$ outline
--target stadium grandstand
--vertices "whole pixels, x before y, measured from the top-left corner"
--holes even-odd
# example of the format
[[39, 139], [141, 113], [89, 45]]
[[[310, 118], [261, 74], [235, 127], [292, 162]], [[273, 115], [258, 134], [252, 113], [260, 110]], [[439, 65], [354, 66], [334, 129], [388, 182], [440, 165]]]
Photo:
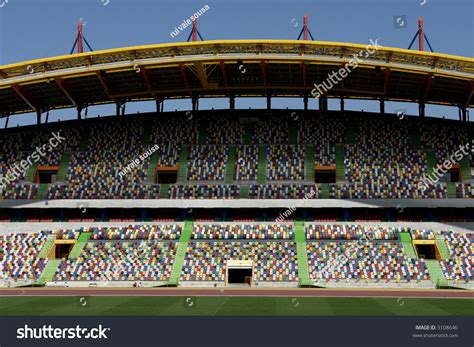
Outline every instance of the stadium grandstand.
[[[380, 46], [310, 40], [306, 16], [301, 40], [197, 40], [198, 32], [195, 20], [190, 42], [138, 46], [90, 52], [83, 51], [82, 23], [78, 33], [78, 53], [0, 66], [0, 115], [8, 120], [29, 113], [36, 114], [37, 124], [0, 129], [0, 287], [129, 287], [279, 288], [438, 289], [474, 289], [473, 253], [474, 249], [474, 126], [468, 115], [474, 104], [474, 58], [423, 51], [423, 21], [419, 21], [420, 50], [410, 50]], [[425, 105], [445, 105], [459, 109], [458, 120], [429, 117]], [[385, 112], [386, 101], [417, 103], [419, 115]], [[344, 109], [346, 100], [371, 100], [380, 103], [379, 113]], [[236, 109], [235, 98], [260, 97], [266, 100], [266, 109]], [[156, 111], [127, 115], [126, 104], [135, 101], [155, 101]], [[206, 98], [227, 98], [230, 105], [224, 110], [199, 110], [199, 101]], [[301, 98], [303, 109], [272, 108], [272, 99], [280, 97]], [[85, 118], [88, 108], [106, 104], [115, 105], [117, 113], [104, 117]], [[190, 98], [193, 107], [187, 111], [164, 112], [165, 101]], [[56, 109], [74, 114], [74, 119], [48, 123], [49, 112]], [[329, 88], [327, 79], [335, 70], [346, 76]], [[355, 69], [347, 73], [353, 57], [365, 51]], [[339, 101], [340, 109], [328, 109], [329, 99]], [[318, 109], [309, 108], [309, 100], [317, 95]]]

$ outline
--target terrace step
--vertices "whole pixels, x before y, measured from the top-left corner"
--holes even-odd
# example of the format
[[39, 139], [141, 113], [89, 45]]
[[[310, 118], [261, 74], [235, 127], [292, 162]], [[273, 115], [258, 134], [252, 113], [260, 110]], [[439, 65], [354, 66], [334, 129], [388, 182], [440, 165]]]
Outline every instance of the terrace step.
[[420, 136], [421, 138], [419, 127], [412, 127], [409, 132], [409, 137], [411, 146], [413, 150], [419, 150], [421, 149], [421, 145]]
[[321, 186], [321, 198], [324, 199], [329, 199], [330, 195], [330, 188], [328, 183], [323, 183]]
[[160, 187], [159, 195], [160, 199], [169, 199], [170, 196], [169, 191], [170, 184], [161, 184]]
[[25, 174], [25, 180], [31, 182], [33, 182], [35, 173], [36, 171], [36, 166], [34, 165], [30, 165], [32, 166], [29, 166]]
[[246, 124], [244, 133], [243, 142], [246, 145], [251, 145], [254, 132], [254, 128], [252, 124]]
[[259, 184], [264, 184], [266, 180], [266, 166], [267, 148], [265, 145], [261, 145], [260, 147], [259, 145], [258, 162], [258, 167], [257, 180]]
[[42, 284], [46, 282], [50, 282], [53, 280], [54, 276], [55, 273], [62, 261], [61, 259], [54, 259], [52, 260], [48, 260], [47, 264], [42, 273], [36, 284]]
[[88, 150], [89, 141], [91, 133], [91, 132], [90, 128], [84, 128], [81, 134], [80, 149], [80, 151], [85, 152]]
[[40, 258], [47, 258], [48, 255], [56, 239], [56, 235], [49, 235], [46, 242], [40, 252], [39, 255]]
[[448, 198], [456, 198], [456, 186], [454, 182], [447, 182], [446, 186]]
[[201, 124], [198, 135], [198, 145], [203, 145], [206, 143], [208, 134], [207, 125], [208, 124], [204, 123], [202, 124]]
[[146, 121], [144, 124], [144, 130], [142, 136], [142, 143], [145, 147], [146, 146], [150, 144], [151, 134], [153, 129], [153, 125], [151, 121]]
[[435, 154], [434, 150], [426, 150], [426, 158], [428, 171], [428, 175], [430, 175], [431, 176], [435, 169], [437, 164], [436, 154]]
[[432, 282], [438, 287], [444, 287], [448, 286], [448, 283], [446, 279], [443, 274], [442, 270], [437, 260], [431, 259], [426, 259], [425, 262], [431, 277]]
[[297, 144], [298, 138], [298, 129], [296, 124], [292, 124], [289, 129], [289, 143], [292, 144]]
[[297, 247], [298, 270], [299, 276], [299, 282], [300, 286], [305, 287], [310, 286], [310, 282], [308, 266], [308, 262], [306, 246], [306, 242], [304, 222], [302, 221], [297, 221], [294, 223], [295, 235], [295, 239]]
[[465, 157], [464, 155], [460, 163], [461, 165], [461, 171], [462, 181], [470, 181], [471, 179], [471, 170], [470, 166], [469, 157], [467, 154]]
[[344, 157], [345, 153], [344, 146], [343, 144], [336, 144], [336, 181], [340, 182], [345, 180], [345, 166]]
[[442, 258], [445, 259], [450, 259], [450, 253], [448, 249], [445, 241], [443, 236], [439, 235], [437, 235], [436, 238], [436, 243], [437, 247], [440, 252]]
[[156, 170], [161, 153], [160, 150], [158, 150], [153, 152], [150, 158], [149, 164], [147, 172], [147, 182], [151, 184], [155, 184], [156, 182]]
[[248, 199], [249, 197], [249, 186], [247, 185], [241, 185], [240, 187], [240, 191], [239, 198], [244, 199]]
[[308, 181], [314, 182], [314, 146], [312, 145], [307, 145], [306, 148], [305, 169], [305, 180]]
[[412, 242], [412, 237], [410, 233], [408, 232], [403, 232], [399, 234], [400, 236], [400, 240], [404, 248], [405, 252], [408, 257], [412, 259], [416, 259], [418, 258]]
[[61, 158], [59, 166], [59, 170], [57, 178], [58, 181], [63, 182], [65, 181], [67, 176], [69, 164], [71, 160], [71, 154], [65, 152]]
[[353, 124], [352, 123], [348, 125], [346, 133], [346, 140], [348, 144], [354, 144], [356, 141], [356, 132]]
[[47, 197], [48, 190], [49, 188], [49, 184], [45, 183], [41, 183], [43, 184], [39, 184], [39, 187], [37, 195], [37, 199], [45, 200]]
[[181, 275], [183, 265], [187, 247], [191, 237], [194, 226], [194, 221], [186, 221], [181, 235], [178, 243], [178, 247], [174, 261], [173, 268], [170, 276], [169, 285], [174, 286], [178, 286]]
[[185, 182], [186, 180], [187, 166], [189, 154], [189, 148], [185, 146], [184, 145], [181, 149], [179, 158], [178, 175], [178, 182], [181, 183]]
[[90, 238], [91, 234], [90, 232], [84, 232], [82, 233], [81, 233], [76, 243], [72, 249], [69, 255], [69, 259], [73, 259], [78, 258], [86, 244]]
[[226, 165], [226, 175], [225, 182], [228, 183], [232, 183], [234, 179], [235, 170], [236, 158], [236, 146], [232, 145], [228, 147], [228, 157]]

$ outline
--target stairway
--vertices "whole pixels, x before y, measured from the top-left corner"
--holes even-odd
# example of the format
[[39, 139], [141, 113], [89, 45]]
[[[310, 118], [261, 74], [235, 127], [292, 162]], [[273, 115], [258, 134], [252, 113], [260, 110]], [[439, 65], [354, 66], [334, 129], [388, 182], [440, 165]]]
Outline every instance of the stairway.
[[446, 185], [447, 192], [448, 198], [456, 198], [456, 186], [454, 182], [447, 182]]
[[156, 171], [159, 159], [160, 159], [161, 153], [159, 149], [157, 151], [153, 152], [150, 158], [149, 164], [147, 172], [147, 182], [150, 184], [156, 184]]
[[322, 199], [329, 199], [330, 195], [330, 188], [328, 183], [323, 183], [321, 186], [321, 193], [320, 195]]
[[37, 196], [37, 199], [44, 200], [47, 198], [48, 188], [49, 190], [49, 184], [45, 183], [43, 183], [39, 185]]
[[57, 181], [62, 182], [66, 181], [66, 179], [68, 171], [69, 164], [71, 160], [71, 154], [67, 153], [64, 153], [60, 160], [58, 176], [57, 177]]
[[437, 161], [435, 152], [432, 150], [427, 150], [426, 153], [426, 158], [428, 171], [428, 175], [430, 175], [435, 172], [434, 171], [436, 167]]
[[412, 238], [410, 233], [408, 232], [402, 232], [398, 235], [400, 235], [400, 240], [404, 248], [405, 252], [408, 257], [412, 259], [416, 259], [418, 258], [412, 242]]
[[432, 281], [436, 286], [437, 287], [447, 287], [448, 283], [442, 272], [442, 270], [437, 260], [431, 259], [426, 259], [425, 262], [429, 272]]
[[258, 160], [258, 165], [257, 182], [260, 184], [264, 184], [266, 181], [266, 163], [267, 149], [265, 145], [260, 145], [259, 147]]
[[87, 151], [89, 142], [90, 134], [90, 128], [84, 128], [81, 134], [80, 149], [80, 151], [85, 152]]
[[411, 147], [414, 150], [419, 150], [421, 149], [421, 145], [420, 138], [421, 137], [419, 128], [414, 126], [415, 127], [411, 127], [409, 131], [409, 136]]
[[160, 187], [159, 195], [160, 199], [169, 199], [170, 196], [169, 191], [169, 184], [161, 184]]
[[183, 145], [181, 149], [179, 158], [178, 175], [178, 180], [176, 180], [180, 183], [184, 183], [186, 180], [187, 167], [189, 152], [189, 148]]
[[444, 259], [448, 259], [450, 258], [450, 254], [443, 236], [441, 235], [437, 235], [436, 238], [436, 244], [442, 258]]
[[460, 163], [461, 165], [461, 171], [462, 181], [470, 181], [471, 179], [471, 171], [469, 159], [469, 156], [463, 156], [463, 157]]
[[174, 261], [173, 267], [168, 284], [171, 286], [178, 286], [181, 274], [187, 247], [191, 237], [194, 226], [194, 221], [186, 221], [181, 235], [178, 243], [178, 247]]
[[354, 144], [356, 140], [356, 134], [354, 126], [352, 122], [347, 126], [346, 136], [346, 140], [348, 144]]
[[54, 244], [56, 239], [56, 235], [49, 235], [46, 242], [41, 250], [39, 254], [39, 258], [47, 258], [48, 255], [51, 249]]
[[142, 136], [142, 143], [144, 146], [148, 146], [150, 143], [151, 133], [153, 129], [153, 125], [152, 121], [148, 120], [143, 124], [144, 130]]
[[343, 144], [336, 144], [336, 180], [337, 182], [341, 182], [345, 180], [345, 166], [344, 157], [345, 153], [344, 146]]
[[52, 260], [48, 260], [47, 264], [42, 273], [36, 284], [43, 284], [46, 282], [50, 282], [53, 280], [54, 276], [55, 273], [61, 263], [62, 259], [54, 259]]
[[76, 243], [72, 249], [70, 253], [68, 258], [70, 259], [74, 259], [78, 257], [81, 253], [83, 249], [88, 241], [91, 235], [92, 234], [88, 232], [84, 232], [82, 233], [81, 233]]
[[247, 185], [241, 185], [240, 187], [240, 191], [239, 198], [244, 199], [248, 199], [249, 197], [249, 186]]
[[306, 245], [306, 241], [304, 225], [304, 221], [297, 221], [294, 223], [295, 233], [295, 239], [297, 247], [298, 270], [299, 274], [299, 281], [300, 287], [306, 287], [310, 286], [310, 280], [309, 275], [307, 254]]
[[30, 165], [32, 166], [29, 166], [25, 174], [25, 181], [33, 182], [34, 181], [34, 177], [36, 170], [36, 166], [34, 165]]
[[298, 138], [298, 129], [296, 124], [292, 124], [289, 129], [289, 143], [292, 144], [297, 144]]
[[226, 165], [226, 175], [225, 182], [228, 183], [232, 183], [234, 180], [235, 169], [236, 159], [236, 146], [231, 144], [228, 148], [228, 157]]
[[207, 136], [208, 133], [207, 128], [207, 124], [203, 122], [200, 126], [199, 132], [198, 135], [198, 145], [202, 145], [206, 144]]
[[314, 182], [314, 145], [307, 145], [306, 148], [305, 169], [305, 180], [310, 182]]
[[245, 145], [249, 145], [252, 144], [252, 140], [253, 136], [254, 128], [252, 124], [246, 124], [245, 127], [244, 133], [243, 142]]

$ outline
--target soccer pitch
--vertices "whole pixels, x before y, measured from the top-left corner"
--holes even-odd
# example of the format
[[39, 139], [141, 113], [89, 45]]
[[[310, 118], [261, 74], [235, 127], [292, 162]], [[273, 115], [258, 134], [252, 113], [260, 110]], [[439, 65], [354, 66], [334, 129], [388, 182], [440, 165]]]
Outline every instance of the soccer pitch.
[[166, 297], [86, 297], [0, 297], [0, 316], [108, 316], [112, 315], [125, 316], [190, 316], [194, 315], [209, 316], [374, 316], [472, 316], [474, 311], [474, 299], [412, 298], [380, 298], [318, 297], [228, 297], [222, 296], [208, 297], [184, 297], [180, 296]]

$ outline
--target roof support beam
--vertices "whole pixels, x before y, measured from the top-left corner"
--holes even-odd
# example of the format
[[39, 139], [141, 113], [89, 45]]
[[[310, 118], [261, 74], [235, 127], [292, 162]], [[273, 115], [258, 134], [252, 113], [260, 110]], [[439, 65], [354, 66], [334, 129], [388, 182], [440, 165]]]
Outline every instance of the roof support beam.
[[226, 65], [225, 65], [223, 61], [220, 61], [219, 65], [224, 81], [226, 87], [228, 86], [227, 71]]
[[472, 98], [474, 94], [474, 81], [471, 81], [470, 83], [470, 87], [469, 85], [468, 90], [465, 103], [464, 104], [464, 108], [467, 108], [469, 105]]
[[303, 86], [306, 87], [307, 81], [307, 64], [304, 62], [302, 62], [300, 66], [301, 66], [301, 71], [303, 83]]
[[96, 71], [96, 76], [97, 76], [100, 82], [104, 88], [105, 93], [109, 99], [113, 100], [113, 97], [111, 97], [110, 89], [109, 84], [107, 81], [105, 74], [103, 71], [98, 71], [97, 73]]
[[188, 92], [191, 97], [193, 97], [193, 95], [189, 87], [189, 84], [186, 75], [185, 71], [185, 67], [184, 64], [180, 63], [179, 66], [180, 73], [182, 78], [185, 85], [185, 88]]
[[209, 84], [207, 78], [207, 73], [206, 68], [202, 62], [196, 62], [194, 66], [195, 66], [196, 72], [199, 79], [204, 90], [205, 88], [205, 90], [209, 89]]
[[421, 102], [422, 100], [423, 104], [427, 100], [434, 78], [433, 73], [430, 73], [425, 76], [424, 90], [422, 98]]
[[23, 100], [31, 109], [32, 111], [37, 112], [37, 107], [33, 105], [33, 101], [31, 99], [23, 89], [21, 86], [14, 84], [16, 85], [12, 85], [12, 87], [15, 91]]
[[70, 92], [66, 88], [64, 80], [58, 77], [55, 77], [55, 80], [57, 84], [69, 100], [73, 105], [76, 109], [78, 104], [72, 96]]

